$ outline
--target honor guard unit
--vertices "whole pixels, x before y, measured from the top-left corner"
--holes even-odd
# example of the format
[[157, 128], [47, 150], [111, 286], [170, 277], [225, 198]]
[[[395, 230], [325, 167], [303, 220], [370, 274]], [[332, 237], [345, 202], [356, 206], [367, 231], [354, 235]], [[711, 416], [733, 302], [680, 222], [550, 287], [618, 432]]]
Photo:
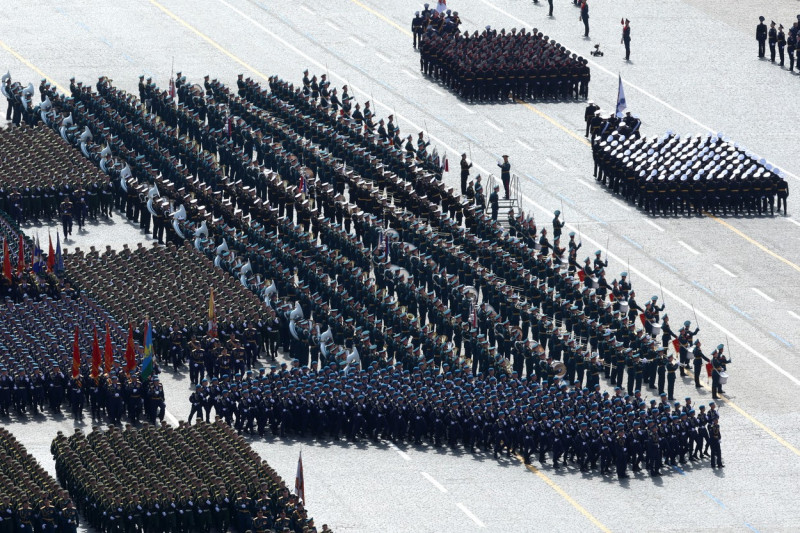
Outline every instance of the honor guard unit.
[[776, 200], [779, 214], [782, 206], [785, 214], [789, 188], [781, 171], [720, 133], [681, 136], [670, 131], [659, 137], [645, 137], [640, 135], [638, 119], [629, 114], [621, 120], [615, 117], [603, 117], [602, 111], [596, 110], [593, 117], [587, 117], [587, 126], [592, 136], [592, 146], [594, 161], [594, 177], [609, 190], [651, 215], [701, 215], [706, 212], [716, 215], [774, 215]]
[[433, 13], [427, 16], [416, 15], [413, 23], [415, 40], [419, 42], [421, 71], [427, 76], [443, 84], [467, 101], [546, 100], [570, 100], [587, 98], [590, 73], [587, 60], [573, 53], [535, 28], [530, 31], [513, 29], [508, 32], [504, 29], [498, 31], [488, 26], [481, 32], [460, 32], [458, 13]]

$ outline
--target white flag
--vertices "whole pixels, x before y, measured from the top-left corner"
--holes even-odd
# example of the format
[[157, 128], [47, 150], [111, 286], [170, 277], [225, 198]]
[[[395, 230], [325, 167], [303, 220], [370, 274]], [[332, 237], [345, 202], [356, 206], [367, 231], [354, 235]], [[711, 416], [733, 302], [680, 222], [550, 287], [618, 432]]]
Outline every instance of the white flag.
[[304, 484], [303, 472], [302, 457], [302, 452], [300, 452], [297, 469], [294, 492], [297, 497], [305, 504]]
[[625, 95], [624, 92], [623, 84], [621, 80], [621, 75], [619, 75], [618, 100], [617, 98], [616, 114], [618, 117], [622, 117], [623, 111], [627, 108]]

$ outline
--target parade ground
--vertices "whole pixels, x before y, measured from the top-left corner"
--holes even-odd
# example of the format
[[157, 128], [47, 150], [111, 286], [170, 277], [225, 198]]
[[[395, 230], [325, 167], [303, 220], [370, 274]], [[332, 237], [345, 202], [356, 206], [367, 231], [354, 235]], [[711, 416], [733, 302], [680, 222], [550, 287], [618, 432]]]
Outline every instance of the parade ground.
[[[465, 152], [474, 163], [472, 174], [500, 176], [497, 163], [505, 153], [520, 181], [520, 207], [546, 227], [557, 208], [583, 243], [578, 262], [598, 250], [608, 259], [608, 280], [626, 270], [641, 302], [657, 294], [674, 326], [690, 319], [709, 351], [722, 342], [731, 361], [724, 397], [716, 403], [721, 414], [723, 469], [711, 469], [707, 461], [665, 468], [660, 479], [638, 473], [625, 480], [580, 471], [575, 464], [557, 470], [536, 461], [525, 467], [520, 458], [391, 443], [316, 442], [312, 439], [251, 437], [251, 446], [293, 486], [299, 451], [304, 459], [306, 507], [318, 526], [328, 524], [335, 532], [578, 531], [796, 531], [800, 520], [796, 483], [800, 468], [800, 313], [800, 213], [795, 192], [800, 190], [800, 115], [797, 104], [800, 75], [758, 58], [754, 31], [760, 15], [790, 27], [800, 9], [798, 2], [770, 5], [750, 0], [722, 5], [695, 0], [593, 2], [590, 37], [585, 39], [578, 8], [569, 0], [555, 0], [554, 17], [548, 18], [545, 0], [452, 0], [448, 7], [459, 12], [464, 30], [536, 28], [590, 62], [589, 98], [607, 112], [615, 110], [620, 75], [630, 111], [642, 119], [642, 135], [721, 133], [783, 171], [790, 186], [787, 216], [651, 216], [607, 192], [593, 177], [591, 141], [585, 137], [584, 101], [468, 103], [420, 73], [419, 55], [412, 45], [411, 18], [423, 6], [414, 2], [366, 0], [299, 0], [292, 2], [226, 0], [38, 1], [9, 4], [0, 23], [0, 70], [36, 86], [43, 77], [69, 95], [70, 77], [92, 86], [104, 75], [135, 95], [140, 74], [167, 88], [172, 71], [181, 71], [190, 83], [201, 83], [206, 74], [233, 87], [239, 73], [266, 86], [269, 75], [300, 84], [303, 70], [328, 76], [333, 86], [348, 85], [357, 102], [370, 101], [378, 118], [393, 114], [404, 135], [422, 133], [449, 161], [446, 183], [459, 190], [458, 161]], [[55, 472], [49, 446], [57, 431], [73, 432], [72, 418], [47, 416], [9, 423], [8, 427], [51, 474]], [[71, 250], [152, 242], [117, 212], [113, 221], [90, 224], [62, 245]], [[190, 411], [188, 375], [162, 371], [169, 423], [185, 420]], [[700, 390], [690, 378], [678, 378], [675, 399], [708, 405], [712, 391], [704, 373]], [[631, 20], [631, 60], [625, 62], [619, 18]], [[25, 233], [47, 239], [48, 227], [25, 224]], [[600, 44], [604, 57], [588, 56], [594, 45]]]

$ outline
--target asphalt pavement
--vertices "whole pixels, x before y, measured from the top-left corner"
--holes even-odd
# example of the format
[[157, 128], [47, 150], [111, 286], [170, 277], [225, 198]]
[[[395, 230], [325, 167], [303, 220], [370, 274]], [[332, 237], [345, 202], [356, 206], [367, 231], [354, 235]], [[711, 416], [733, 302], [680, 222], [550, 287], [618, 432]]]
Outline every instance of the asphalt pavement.
[[[305, 68], [318, 75], [327, 72], [336, 87], [348, 82], [358, 102], [372, 101], [379, 117], [394, 114], [404, 135], [425, 131], [454, 166], [462, 152], [470, 153], [480, 174], [493, 173], [498, 156], [506, 152], [521, 181], [523, 210], [534, 213], [540, 225], [549, 224], [554, 208], [564, 211], [569, 228], [579, 233], [587, 256], [600, 249], [609, 259], [612, 278], [627, 269], [640, 299], [659, 294], [674, 325], [688, 319], [698, 323], [705, 346], [727, 343], [731, 355], [729, 399], [721, 405], [724, 470], [712, 470], [708, 464], [674, 470], [658, 481], [640, 475], [624, 483], [594, 475], [584, 476], [574, 468], [527, 470], [518, 460], [417, 448], [269, 439], [253, 441], [256, 449], [289, 481], [294, 475], [299, 450], [303, 451], [308, 507], [317, 524], [327, 523], [337, 531], [581, 531], [597, 529], [616, 531], [793, 531], [800, 518], [794, 481], [800, 472], [800, 413], [793, 399], [800, 383], [800, 291], [796, 282], [800, 269], [800, 217], [726, 218], [648, 217], [593, 184], [591, 151], [584, 136], [583, 102], [470, 105], [420, 74], [418, 56], [411, 46], [410, 23], [416, 3], [367, 0], [312, 2], [146, 0], [110, 3], [54, 1], [16, 4], [0, 22], [0, 69], [35, 85], [44, 76], [67, 88], [70, 76], [93, 85], [101, 74], [134, 93], [140, 73], [166, 87], [173, 69], [200, 83], [206, 73], [234, 86], [238, 72], [263, 82], [273, 73], [298, 83]], [[554, 19], [546, 17], [547, 3], [512, 0], [475, 0], [449, 3], [462, 16], [465, 29], [536, 27], [576, 53], [585, 54], [598, 42], [607, 55], [592, 61], [590, 97], [606, 110], [614, 109], [619, 74], [624, 81], [629, 109], [643, 118], [642, 134], [721, 132], [791, 174], [789, 207], [795, 206], [794, 192], [800, 172], [797, 96], [800, 77], [756, 58], [755, 27], [759, 15], [791, 21], [791, 8], [781, 4], [770, 15], [757, 1], [729, 2], [723, 6], [693, 1], [591, 3], [591, 37], [585, 40], [577, 9], [568, 1], [556, 1]], [[114, 221], [90, 225], [67, 246], [134, 245], [147, 239], [117, 214]], [[58, 429], [71, 431], [71, 420], [10, 423], [11, 429], [51, 472], [49, 444]], [[189, 376], [163, 375], [171, 421], [188, 416]], [[622, 60], [620, 17], [632, 20], [632, 62]], [[711, 393], [686, 381], [677, 393], [707, 404]], [[44, 226], [25, 230], [46, 239]], [[456, 188], [457, 171], [445, 177]]]

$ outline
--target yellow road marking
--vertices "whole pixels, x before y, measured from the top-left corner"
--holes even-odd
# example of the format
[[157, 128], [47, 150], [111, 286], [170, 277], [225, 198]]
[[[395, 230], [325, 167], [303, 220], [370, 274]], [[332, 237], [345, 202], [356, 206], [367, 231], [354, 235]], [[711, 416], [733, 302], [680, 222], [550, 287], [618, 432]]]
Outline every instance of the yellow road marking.
[[256, 69], [223, 47], [215, 41], [181, 18], [160, 3], [154, 0], [149, 0], [149, 2], [184, 27], [208, 43], [222, 53], [243, 67], [265, 80], [269, 80], [269, 77]]
[[586, 139], [573, 131], [545, 113], [528, 103], [521, 100], [515, 99], [516, 103], [520, 104], [538, 115], [580, 142], [591, 147], [591, 143]]
[[358, 0], [349, 0], [353, 3], [377, 17], [400, 31], [408, 36], [413, 36], [413, 33], [409, 30], [401, 26], [384, 15], [378, 11]]
[[590, 521], [599, 529], [606, 533], [611, 533], [611, 530], [601, 522], [592, 514], [575, 500], [553, 480], [533, 465], [524, 465], [524, 458], [517, 454], [516, 457], [527, 469], [535, 474]]
[[70, 94], [69, 90], [59, 84], [37, 67], [30, 62], [1, 40], [0, 41], [0, 47], [2, 48], [26, 66], [41, 76], [58, 89], [58, 90], [66, 95]]
[[800, 266], [769, 249], [740, 230], [720, 218], [709, 213], [705, 213], [703, 214], [716, 222], [727, 228], [748, 242], [762, 250], [764, 252], [794, 269], [800, 272]]

